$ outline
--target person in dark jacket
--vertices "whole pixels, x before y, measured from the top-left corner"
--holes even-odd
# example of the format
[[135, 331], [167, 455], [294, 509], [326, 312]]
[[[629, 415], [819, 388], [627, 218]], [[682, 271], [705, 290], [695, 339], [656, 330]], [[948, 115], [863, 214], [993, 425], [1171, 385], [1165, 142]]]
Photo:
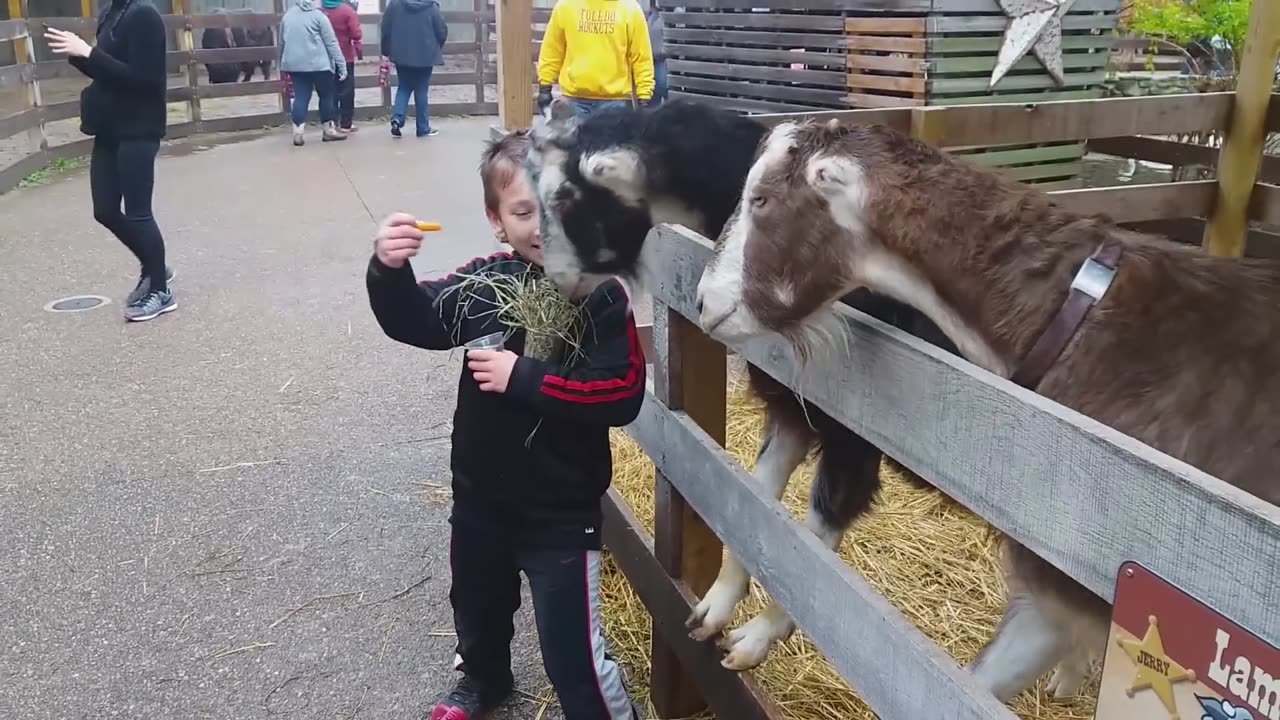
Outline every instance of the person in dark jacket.
[[98, 19], [94, 47], [73, 33], [49, 27], [44, 35], [54, 53], [68, 56], [69, 62], [91, 80], [80, 96], [81, 132], [94, 137], [90, 166], [90, 184], [95, 219], [132, 251], [142, 265], [139, 280], [125, 302], [124, 317], [131, 321], [146, 321], [178, 307], [168, 284], [173, 277], [165, 262], [165, 242], [151, 211], [156, 161], [161, 139], [166, 135], [166, 29], [156, 7], [140, 0], [112, 0]]
[[548, 360], [527, 356], [526, 330], [507, 326], [488, 310], [496, 298], [481, 291], [460, 313], [458, 283], [467, 275], [542, 272], [538, 206], [521, 170], [528, 134], [512, 133], [487, 148], [480, 166], [487, 214], [496, 234], [515, 251], [474, 260], [446, 278], [418, 284], [408, 258], [416, 254], [424, 236], [413, 216], [397, 213], [382, 221], [365, 279], [371, 307], [384, 332], [394, 340], [425, 349], [448, 350], [495, 332], [506, 333], [505, 350], [469, 350], [459, 382], [452, 436], [451, 599], [462, 676], [426, 716], [433, 720], [478, 720], [512, 693], [511, 647], [514, 614], [520, 603], [520, 572], [529, 579], [543, 662], [568, 720], [633, 720], [635, 716], [618, 665], [608, 656], [600, 622], [601, 501], [612, 479], [609, 427], [627, 425], [637, 417], [644, 396], [646, 365], [625, 289], [615, 280], [606, 282], [581, 302], [588, 319], [579, 358], [566, 361], [563, 351]]
[[437, 0], [391, 0], [382, 17], [380, 34], [383, 59], [395, 65], [397, 78], [397, 90], [392, 109], [391, 130], [393, 136], [400, 137], [404, 124], [410, 94], [414, 97], [416, 113], [416, 135], [420, 137], [437, 135], [438, 131], [430, 127], [428, 108], [429, 87], [434, 66], [444, 64], [442, 51], [448, 35], [448, 27], [441, 13]]

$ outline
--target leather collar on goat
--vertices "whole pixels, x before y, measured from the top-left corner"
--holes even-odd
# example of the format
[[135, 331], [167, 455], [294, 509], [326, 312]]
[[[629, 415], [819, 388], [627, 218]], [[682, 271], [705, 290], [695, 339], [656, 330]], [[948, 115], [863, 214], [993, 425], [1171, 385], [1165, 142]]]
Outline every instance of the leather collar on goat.
[[1013, 374], [1012, 381], [1024, 387], [1034, 390], [1074, 336], [1091, 307], [1101, 300], [1113, 281], [1124, 247], [1116, 238], [1106, 238], [1084, 262], [1071, 284], [1069, 294], [1056, 314]]

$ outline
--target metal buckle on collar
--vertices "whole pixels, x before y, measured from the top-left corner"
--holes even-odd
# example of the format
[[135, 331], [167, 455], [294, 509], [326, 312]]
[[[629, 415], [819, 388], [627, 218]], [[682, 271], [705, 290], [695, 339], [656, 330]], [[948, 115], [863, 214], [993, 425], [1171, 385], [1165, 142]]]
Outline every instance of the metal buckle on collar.
[[1080, 291], [1091, 298], [1091, 304], [1095, 304], [1105, 295], [1115, 276], [1116, 270], [1101, 263], [1090, 257], [1085, 260], [1071, 283], [1071, 289]]

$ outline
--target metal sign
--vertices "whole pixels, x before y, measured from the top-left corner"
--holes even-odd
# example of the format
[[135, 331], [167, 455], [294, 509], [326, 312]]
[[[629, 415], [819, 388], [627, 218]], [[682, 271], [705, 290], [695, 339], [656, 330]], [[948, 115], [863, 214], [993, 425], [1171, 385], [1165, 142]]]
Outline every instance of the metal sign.
[[1280, 651], [1136, 563], [1125, 563], [1119, 574], [1095, 720], [1280, 720]]

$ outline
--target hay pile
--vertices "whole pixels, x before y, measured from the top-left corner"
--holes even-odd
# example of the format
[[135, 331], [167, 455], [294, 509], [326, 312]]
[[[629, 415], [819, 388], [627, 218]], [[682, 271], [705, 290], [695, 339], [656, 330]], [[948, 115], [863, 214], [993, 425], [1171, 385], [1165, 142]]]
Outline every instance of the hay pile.
[[[938, 494], [910, 486], [901, 478], [904, 471], [887, 462], [881, 469], [884, 485], [872, 513], [854, 525], [840, 549], [841, 556], [859, 571], [912, 622], [961, 664], [970, 661], [990, 636], [1002, 607], [1003, 589], [995, 554], [995, 535], [983, 520]], [[775, 647], [766, 663], [752, 672], [788, 716], [797, 720], [862, 720], [876, 717], [822, 657], [800, 630], [790, 640]], [[606, 630], [616, 655], [625, 667], [633, 695], [647, 695], [650, 618], [619, 570], [608, 562], [602, 584]], [[653, 526], [653, 464], [622, 431], [614, 431], [614, 485], [652, 534]], [[743, 379], [731, 380], [727, 435], [729, 450], [749, 470], [753, 465], [763, 424], [763, 413], [746, 393]], [[1050, 700], [1039, 687], [1016, 698], [1011, 707], [1022, 718], [1040, 720], [1090, 720], [1094, 713], [1096, 678], [1085, 689], [1086, 696], [1070, 702]], [[794, 478], [783, 501], [798, 519], [804, 516], [813, 470], [812, 463], [805, 463]], [[754, 580], [750, 596], [740, 605], [734, 628], [763, 608], [767, 597]]]

